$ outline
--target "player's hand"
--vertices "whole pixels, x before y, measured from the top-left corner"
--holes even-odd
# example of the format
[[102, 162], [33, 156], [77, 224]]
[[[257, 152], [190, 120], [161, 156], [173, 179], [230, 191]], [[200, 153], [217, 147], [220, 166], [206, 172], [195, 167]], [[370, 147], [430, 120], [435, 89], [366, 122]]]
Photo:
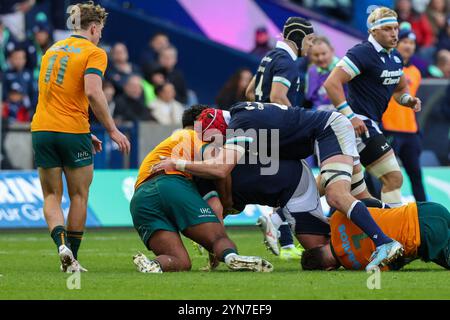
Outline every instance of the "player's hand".
[[102, 151], [102, 141], [97, 138], [94, 134], [91, 134], [91, 138], [93, 147], [92, 149], [93, 149], [92, 153], [95, 154]]
[[411, 108], [416, 112], [420, 112], [421, 110], [421, 100], [417, 97], [411, 97], [408, 102], [406, 106]]
[[131, 148], [130, 143], [127, 137], [123, 134], [117, 129], [116, 129], [110, 133], [110, 136], [112, 140], [118, 144], [119, 148], [120, 151], [125, 154], [129, 154]]
[[354, 117], [351, 121], [351, 122], [356, 134], [356, 136], [361, 137], [364, 135], [367, 136], [368, 132], [368, 130], [365, 124], [362, 120], [357, 117]]
[[152, 167], [152, 172], [163, 170], [167, 172], [170, 171], [176, 171], [176, 163], [172, 159], [168, 159], [166, 158], [162, 160], [158, 163]]

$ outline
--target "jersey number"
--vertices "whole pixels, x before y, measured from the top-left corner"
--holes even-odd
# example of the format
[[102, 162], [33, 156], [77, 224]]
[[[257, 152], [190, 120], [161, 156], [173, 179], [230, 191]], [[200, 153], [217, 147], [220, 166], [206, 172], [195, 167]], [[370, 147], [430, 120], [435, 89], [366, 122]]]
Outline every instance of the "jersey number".
[[356, 234], [352, 236], [352, 240], [354, 244], [354, 247], [359, 250], [361, 247], [361, 241], [367, 238], [368, 238], [367, 234], [363, 233], [359, 233], [361, 234]]
[[263, 78], [263, 74], [262, 73], [259, 81], [258, 84], [255, 89], [255, 95], [257, 98], [257, 100], [261, 101], [262, 99], [263, 94], [262, 89]]
[[[59, 67], [59, 71], [58, 69], [56, 83], [60, 85], [62, 85], [67, 67], [69, 56], [63, 56], [60, 60]], [[59, 55], [54, 55], [49, 58], [49, 61], [48, 66], [46, 70], [44, 82], [47, 83], [49, 82], [56, 60], [58, 56]]]

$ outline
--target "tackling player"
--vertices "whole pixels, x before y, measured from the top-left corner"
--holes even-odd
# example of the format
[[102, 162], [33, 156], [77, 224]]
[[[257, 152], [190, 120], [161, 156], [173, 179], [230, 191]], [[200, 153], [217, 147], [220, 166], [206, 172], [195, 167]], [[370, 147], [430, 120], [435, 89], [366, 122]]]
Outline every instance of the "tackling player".
[[[407, 81], [403, 73], [403, 62], [402, 58], [395, 48], [398, 41], [398, 25], [396, 12], [386, 7], [378, 7], [368, 17], [369, 36], [368, 40], [351, 48], [326, 80], [324, 86], [330, 99], [337, 109], [351, 121], [357, 136], [357, 145], [361, 162], [368, 172], [380, 179], [382, 183], [381, 200], [391, 206], [398, 206], [402, 203], [400, 190], [403, 180], [399, 166], [391, 147], [378, 127], [383, 113], [386, 109], [392, 95], [400, 105], [414, 109], [417, 113], [422, 108], [420, 99], [412, 97], [408, 91]], [[345, 96], [343, 87], [344, 83], [348, 83], [348, 102]]]
[[[86, 218], [89, 187], [93, 177], [93, 152], [101, 151], [101, 141], [90, 133], [88, 110], [89, 104], [94, 113], [106, 129], [112, 140], [118, 144], [120, 151], [128, 153], [130, 149], [130, 142], [116, 127], [109, 113], [106, 99], [102, 90], [102, 80], [107, 64], [107, 56], [105, 51], [97, 46], [100, 39], [107, 15], [104, 8], [91, 2], [73, 5], [70, 18], [74, 26], [74, 34], [65, 40], [59, 41], [49, 48], [42, 59], [39, 80], [39, 95], [37, 109], [31, 124], [33, 150], [43, 192], [44, 200], [44, 215], [53, 239], [57, 247], [61, 262], [61, 270], [65, 272], [88, 271], [81, 267], [76, 259], [84, 230]], [[63, 189], [62, 173], [66, 178], [70, 202], [66, 230], [61, 204]]]
[[[322, 187], [325, 191], [328, 204], [332, 207], [339, 208], [354, 222], [368, 234], [376, 246], [374, 258], [366, 269], [371, 270], [384, 261], [397, 254], [403, 248], [398, 242], [386, 236], [373, 220], [364, 204], [356, 199], [353, 195], [362, 192], [358, 189], [364, 184], [360, 181], [355, 181], [353, 173], [354, 162], [359, 158], [356, 149], [355, 135], [349, 120], [337, 112], [316, 112], [308, 111], [302, 108], [291, 108], [286, 106], [268, 103], [244, 102], [235, 104], [230, 114], [221, 110], [209, 109], [203, 111], [198, 120], [202, 122], [202, 131], [197, 133], [206, 141], [223, 141], [224, 135], [229, 134], [224, 146], [214, 159], [199, 162], [171, 159], [167, 159], [155, 166], [154, 170], [174, 170], [185, 171], [195, 175], [207, 178], [223, 178], [227, 177], [246, 152], [246, 148], [250, 144], [256, 145], [262, 142], [254, 141], [254, 135], [264, 129], [269, 135], [278, 134], [279, 140], [268, 145], [269, 150], [262, 151], [272, 154], [274, 148], [280, 147], [280, 154], [273, 154], [273, 158], [300, 160], [312, 155], [314, 145], [316, 145], [320, 161]], [[247, 146], [243, 147], [241, 142], [245, 142]], [[227, 128], [232, 129], [226, 133]]]
[[135, 187], [135, 191], [130, 204], [130, 209], [134, 226], [146, 247], [156, 255], [155, 259], [150, 260], [141, 253], [134, 256], [133, 261], [139, 271], [145, 273], [155, 273], [177, 271], [187, 271], [191, 269], [191, 261], [179, 233], [196, 242], [213, 254], [221, 261], [225, 262], [231, 270], [248, 270], [262, 272], [270, 272], [273, 268], [269, 262], [259, 257], [238, 255], [235, 244], [228, 238], [223, 225], [211, 208], [200, 196], [192, 180], [191, 174], [178, 169], [163, 171], [156, 171], [152, 170], [164, 157], [173, 157], [179, 161], [190, 161], [201, 156], [203, 143], [197, 136], [190, 123], [190, 119], [183, 117], [183, 125], [184, 129], [177, 131], [154, 148], [145, 158], [140, 167]]
[[[405, 252], [403, 257], [386, 263], [387, 269], [397, 270], [412, 260], [421, 259], [426, 262], [431, 261], [445, 268], [450, 270], [450, 213], [446, 208], [439, 204], [431, 202], [417, 202], [394, 208], [368, 208], [374, 219], [387, 235], [393, 237], [403, 244]], [[346, 269], [353, 270], [363, 270], [369, 261], [374, 248], [372, 243], [364, 232], [344, 216], [342, 212], [336, 211], [330, 219], [331, 241], [326, 245], [307, 250], [303, 254], [301, 263], [304, 270], [333, 270], [342, 266]]]

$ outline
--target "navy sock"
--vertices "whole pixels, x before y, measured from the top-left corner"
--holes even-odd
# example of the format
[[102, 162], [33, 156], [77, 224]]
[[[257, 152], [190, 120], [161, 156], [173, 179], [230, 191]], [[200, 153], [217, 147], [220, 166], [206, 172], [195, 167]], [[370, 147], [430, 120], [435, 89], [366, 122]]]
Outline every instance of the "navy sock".
[[367, 208], [363, 203], [359, 201], [355, 201], [356, 203], [347, 215], [368, 237], [374, 242], [377, 247], [381, 245], [392, 241], [393, 240], [387, 237], [376, 223], [370, 214]]
[[56, 245], [58, 251], [61, 245], [67, 245], [67, 234], [65, 228], [65, 227], [60, 225], [53, 228], [53, 229], [51, 232], [51, 236], [53, 240]]
[[228, 248], [223, 251], [222, 256], [220, 260], [221, 262], [225, 262], [225, 257], [229, 254], [238, 254], [236, 249], [232, 248]]
[[78, 259], [78, 252], [82, 239], [84, 232], [80, 231], [67, 231], [67, 240], [69, 244], [75, 259]]
[[288, 245], [292, 245], [295, 243], [294, 242], [289, 224], [285, 223], [286, 224], [282, 224], [279, 228], [280, 233], [279, 242], [281, 247], [283, 247]]

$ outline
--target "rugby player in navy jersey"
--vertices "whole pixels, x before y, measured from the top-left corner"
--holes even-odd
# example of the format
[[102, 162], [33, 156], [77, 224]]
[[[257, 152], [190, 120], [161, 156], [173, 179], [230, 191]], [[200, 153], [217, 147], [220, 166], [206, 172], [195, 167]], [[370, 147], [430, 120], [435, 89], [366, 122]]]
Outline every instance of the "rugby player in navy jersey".
[[[204, 141], [212, 141], [221, 147], [213, 159], [201, 161], [188, 161], [177, 159], [166, 159], [154, 166], [153, 170], [174, 170], [185, 171], [194, 175], [211, 179], [226, 178], [243, 156], [257, 156], [256, 160], [261, 161], [263, 154], [269, 155], [273, 161], [269, 170], [261, 170], [261, 174], [275, 174], [280, 160], [300, 160], [312, 155], [314, 144], [320, 160], [321, 182], [328, 204], [342, 212], [370, 237], [376, 248], [366, 269], [371, 270], [394, 259], [403, 253], [403, 248], [400, 243], [386, 236], [372, 218], [366, 206], [352, 195], [362, 184], [358, 181], [352, 180], [353, 165], [359, 166], [359, 158], [356, 148], [355, 134], [351, 122], [341, 114], [336, 112], [314, 112], [299, 108], [293, 108], [272, 103], [242, 102], [234, 105], [231, 109], [231, 114], [217, 109], [204, 109], [197, 120], [202, 123], [202, 129], [195, 128]], [[265, 141], [259, 138], [265, 133], [270, 137]], [[269, 140], [266, 151], [260, 147]], [[226, 135], [225, 145], [222, 141]]]
[[[357, 146], [361, 162], [367, 171], [382, 181], [381, 200], [392, 207], [402, 205], [400, 189], [404, 180], [394, 153], [378, 126], [381, 121], [382, 116], [392, 95], [400, 105], [414, 109], [417, 112], [421, 110], [421, 102], [419, 98], [414, 98], [409, 94], [406, 78], [403, 74], [403, 62], [402, 58], [395, 48], [398, 41], [398, 29], [397, 14], [391, 9], [384, 7], [379, 7], [369, 15], [368, 20], [369, 36], [368, 40], [351, 48], [334, 69], [324, 84], [326, 90], [330, 99], [337, 109], [351, 121], [357, 136]], [[348, 99], [345, 98], [343, 87], [344, 83], [348, 83]]]
[[[300, 84], [300, 75], [298, 61], [298, 57], [306, 56], [315, 38], [313, 27], [309, 21], [300, 17], [289, 17], [284, 25], [282, 34], [284, 38], [277, 42], [276, 47], [265, 55], [261, 61], [256, 73], [249, 85], [246, 91], [246, 96], [249, 101], [278, 103], [283, 105], [292, 106], [297, 106]], [[278, 255], [283, 259], [301, 258], [301, 250], [295, 247], [289, 226], [285, 223], [280, 228], [280, 240], [281, 249]], [[268, 215], [262, 215], [259, 219], [258, 223], [262, 229], [270, 229], [270, 223]]]
[[283, 39], [277, 42], [276, 46], [273, 50], [269, 51], [261, 61], [256, 73], [246, 90], [246, 96], [249, 101], [278, 103], [283, 105], [292, 106], [296, 106], [300, 87], [299, 68], [297, 61], [298, 57], [306, 56], [315, 38], [313, 27], [308, 20], [298, 17], [291, 17], [287, 19], [283, 28]]
[[[219, 190], [213, 180], [194, 177], [199, 193], [203, 198], [213, 209], [220, 220], [229, 214], [234, 214], [242, 212], [247, 204], [256, 204], [280, 208], [268, 217], [267, 228], [272, 235], [276, 235], [282, 226], [286, 225], [289, 233], [293, 230], [300, 244], [306, 249], [326, 244], [325, 239], [329, 232], [328, 220], [323, 214], [319, 193], [314, 176], [307, 163], [303, 160], [281, 160], [277, 172], [272, 175], [261, 175], [261, 169], [268, 166], [260, 163], [239, 164], [231, 171], [231, 190]], [[195, 105], [183, 112], [183, 124], [193, 126], [196, 119], [207, 106]], [[268, 248], [276, 255], [279, 248], [276, 237], [267, 237], [264, 233], [264, 240]], [[211, 145], [204, 145], [204, 158], [214, 154], [209, 149]], [[210, 267], [214, 268], [216, 261], [210, 259]], [[229, 204], [225, 199], [230, 199]]]

